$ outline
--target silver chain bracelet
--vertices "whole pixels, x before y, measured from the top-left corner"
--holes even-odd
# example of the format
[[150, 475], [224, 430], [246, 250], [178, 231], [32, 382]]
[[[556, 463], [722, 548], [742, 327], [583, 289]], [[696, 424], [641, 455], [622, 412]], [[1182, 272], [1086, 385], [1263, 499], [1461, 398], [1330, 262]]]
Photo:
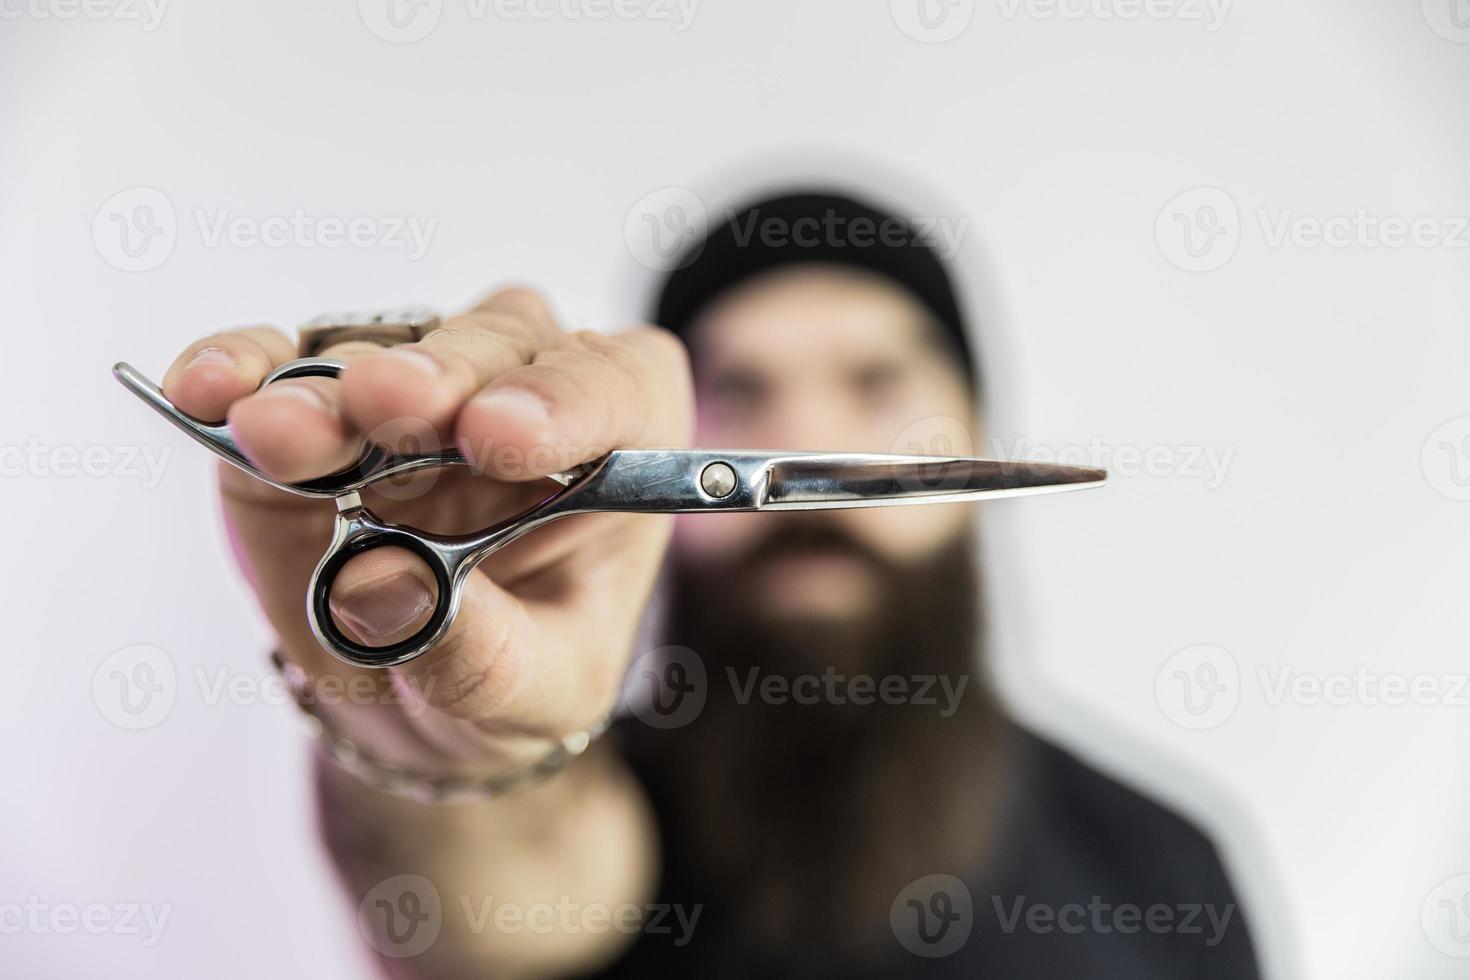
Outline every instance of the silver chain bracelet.
[[271, 659], [304, 717], [309, 732], [319, 750], [330, 761], [371, 788], [426, 804], [441, 804], [494, 799], [542, 781], [562, 770], [608, 729], [609, 721], [605, 720], [589, 729], [564, 736], [540, 759], [526, 766], [489, 777], [434, 776], [382, 761], [370, 751], [334, 729], [312, 696], [309, 678], [299, 665], [285, 661], [279, 651], [273, 651]]

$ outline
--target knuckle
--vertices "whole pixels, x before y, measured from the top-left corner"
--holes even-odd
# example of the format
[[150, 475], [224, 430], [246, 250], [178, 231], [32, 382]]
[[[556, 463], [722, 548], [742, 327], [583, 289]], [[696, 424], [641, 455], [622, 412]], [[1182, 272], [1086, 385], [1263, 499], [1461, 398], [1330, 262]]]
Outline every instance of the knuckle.
[[492, 334], [503, 319], [493, 314], [469, 313], [450, 318], [427, 334], [421, 343], [428, 344], [450, 344], [457, 345], [473, 343], [481, 335]]
[[495, 705], [503, 701], [503, 692], [497, 684], [496, 676], [501, 672], [486, 667], [467, 671], [455, 672], [451, 677], [448, 670], [429, 675], [425, 698], [430, 707], [449, 718], [466, 721], [478, 720], [493, 710]]
[[530, 345], [535, 335], [534, 328], [521, 317], [503, 310], [473, 310], [447, 319], [441, 327], [433, 330], [429, 336], [448, 336], [473, 342], [486, 336], [496, 336], [513, 339], [521, 344]]
[[569, 335], [572, 350], [576, 355], [593, 361], [599, 369], [611, 369], [623, 387], [641, 388], [644, 372], [644, 367], [635, 351], [617, 338], [593, 330], [585, 330]]
[[582, 329], [566, 334], [561, 343], [563, 348], [591, 356], [608, 358], [616, 356], [619, 350], [617, 343], [609, 336], [596, 330]]
[[641, 347], [655, 363], [659, 371], [679, 376], [688, 376], [691, 370], [690, 352], [682, 338], [665, 328], [649, 325], [642, 325], [628, 330], [626, 334], [629, 341]]
[[477, 720], [485, 718], [507, 702], [519, 688], [522, 678], [522, 665], [514, 644], [515, 624], [506, 618], [487, 634], [452, 636], [445, 644], [424, 678], [424, 697], [429, 705], [446, 716], [460, 720]]
[[442, 325], [429, 332], [420, 343], [425, 346], [434, 347], [456, 346], [466, 343], [469, 336], [476, 331], [466, 322], [466, 318], [457, 317], [447, 321]]
[[526, 345], [514, 337], [503, 332], [458, 325], [444, 327], [426, 339], [425, 344], [433, 351], [443, 357], [467, 363], [471, 366], [490, 364], [503, 367], [524, 362], [528, 355]]
[[536, 289], [525, 285], [515, 285], [499, 288], [480, 306], [513, 311], [516, 315], [543, 325], [551, 323], [553, 319], [549, 302], [543, 293]]
[[627, 343], [636, 348], [640, 356], [644, 390], [657, 392], [648, 399], [657, 404], [659, 420], [657, 427], [662, 437], [681, 444], [691, 439], [694, 413], [694, 385], [691, 356], [683, 339], [665, 329], [652, 326], [641, 326], [626, 332]]

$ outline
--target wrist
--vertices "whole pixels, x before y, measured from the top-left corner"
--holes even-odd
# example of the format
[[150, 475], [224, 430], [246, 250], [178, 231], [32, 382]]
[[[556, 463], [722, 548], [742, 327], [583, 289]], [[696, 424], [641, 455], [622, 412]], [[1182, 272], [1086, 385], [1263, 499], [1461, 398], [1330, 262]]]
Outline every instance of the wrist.
[[608, 721], [556, 738], [486, 736], [467, 723], [444, 718], [446, 725], [431, 738], [397, 708], [372, 696], [367, 687], [383, 688], [361, 674], [351, 679], [366, 681], [359, 689], [369, 696], [341, 697], [328, 677], [310, 678], [303, 669], [274, 652], [271, 656], [303, 718], [307, 732], [322, 757], [363, 784], [379, 791], [429, 804], [502, 797], [550, 779], [578, 757], [607, 729]]

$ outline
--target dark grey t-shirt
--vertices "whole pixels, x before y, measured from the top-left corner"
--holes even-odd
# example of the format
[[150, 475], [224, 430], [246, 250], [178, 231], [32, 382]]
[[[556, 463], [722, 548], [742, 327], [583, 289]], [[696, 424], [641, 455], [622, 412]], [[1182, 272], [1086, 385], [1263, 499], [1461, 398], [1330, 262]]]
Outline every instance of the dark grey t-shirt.
[[[697, 926], [684, 935], [674, 928], [646, 929], [605, 979], [787, 977], [898, 980], [905, 978], [974, 978], [1058, 980], [1069, 978], [1216, 980], [1255, 980], [1259, 974], [1247, 926], [1214, 847], [1194, 826], [1160, 805], [1094, 770], [1064, 750], [1016, 726], [1009, 739], [1016, 773], [987, 872], [968, 881], [942, 876], [921, 880], [898, 898], [884, 950], [862, 963], [837, 962], [828, 950], [809, 947], [759, 955], [729, 926], [718, 895], [704, 894], [666, 870], [657, 902], [687, 909], [701, 906]], [[682, 864], [665, 834], [665, 868], [677, 869]], [[645, 779], [658, 811], [657, 781]]]

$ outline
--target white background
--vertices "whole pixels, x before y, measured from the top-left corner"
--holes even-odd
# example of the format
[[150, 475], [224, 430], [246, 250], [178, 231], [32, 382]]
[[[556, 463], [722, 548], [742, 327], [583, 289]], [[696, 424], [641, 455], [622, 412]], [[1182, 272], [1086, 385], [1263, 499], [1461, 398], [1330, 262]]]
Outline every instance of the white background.
[[[692, 18], [590, 19], [573, 7], [545, 20], [451, 0], [414, 7], [434, 28], [415, 43], [385, 41], [381, 2], [169, 3], [152, 29], [125, 14], [63, 18], [68, 0], [5, 0], [0, 53], [0, 297], [7, 327], [0, 363], [0, 499], [7, 539], [0, 562], [7, 685], [0, 742], [0, 903], [144, 903], [172, 909], [162, 939], [0, 931], [0, 973], [19, 976], [362, 976], [367, 962], [314, 838], [304, 747], [284, 706], [209, 701], [197, 675], [261, 679], [268, 637], [228, 557], [210, 487], [212, 463], [109, 380], [110, 363], [126, 358], [156, 378], [179, 346], [210, 328], [421, 300], [449, 309], [508, 277], [540, 284], [572, 325], [612, 328], [638, 317], [647, 278], [623, 229], [644, 196], [666, 187], [695, 187], [713, 214], [731, 173], [752, 184], [794, 156], [831, 174], [921, 174], [925, 187], [882, 181], [884, 191], [932, 195], [916, 214], [966, 220], [964, 280], [985, 334], [994, 434], [1011, 447], [1166, 447], [1156, 474], [1118, 472], [1105, 492], [993, 504], [987, 510], [999, 681], [1024, 715], [1098, 763], [1141, 782], [1213, 828], [1237, 877], [1273, 977], [1463, 977], [1470, 947], [1449, 917], [1470, 873], [1470, 712], [1455, 684], [1470, 670], [1470, 502], [1456, 500], [1470, 471], [1470, 247], [1455, 247], [1271, 244], [1275, 221], [1341, 215], [1447, 219], [1470, 214], [1470, 27], [1462, 0], [1235, 2], [1220, 22], [1203, 2], [1122, 19], [1114, 2], [1074, 0], [1056, 17], [1045, 4], [959, 0], [926, 34], [909, 3], [703, 0]], [[412, 261], [401, 248], [209, 243], [199, 226], [223, 212], [254, 222], [298, 210], [309, 216], [437, 219], [427, 254]], [[111, 654], [137, 643], [161, 648], [178, 678], [171, 710], [152, 728], [124, 731], [93, 696], [93, 677]], [[1435, 685], [1439, 703], [1395, 706], [1356, 692], [1340, 705], [1271, 697], [1282, 670], [1320, 678], [1357, 671]], [[133, 218], [138, 186], [163, 192], [176, 243], [123, 272], [112, 213]], [[1220, 196], [1235, 208], [1202, 271], [1186, 271], [1175, 210], [1202, 229]], [[1208, 657], [1224, 699], [1198, 716], [1177, 696]], [[54, 474], [68, 447], [97, 447], [117, 461], [104, 476]], [[120, 464], [125, 446], [172, 454], [157, 486]], [[1221, 481], [1189, 470], [1193, 449], [1231, 455]]]

